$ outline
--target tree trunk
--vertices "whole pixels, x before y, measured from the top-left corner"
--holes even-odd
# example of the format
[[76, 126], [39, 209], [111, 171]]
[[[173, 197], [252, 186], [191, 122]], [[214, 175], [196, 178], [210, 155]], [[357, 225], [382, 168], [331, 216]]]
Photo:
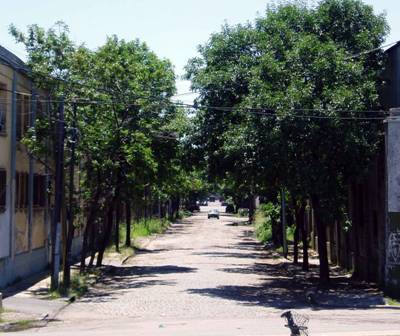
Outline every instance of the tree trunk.
[[275, 247], [279, 247], [282, 246], [282, 232], [280, 223], [273, 218], [272, 217], [271, 221], [272, 241]]
[[129, 201], [127, 201], [125, 205], [126, 205], [126, 239], [125, 243], [126, 247], [130, 247], [131, 245], [131, 205]]
[[88, 250], [89, 234], [93, 229], [95, 217], [95, 212], [98, 206], [98, 201], [100, 193], [98, 191], [95, 196], [95, 199], [91, 203], [89, 213], [87, 219], [86, 226], [84, 232], [83, 242], [82, 247], [80, 265], [80, 273], [84, 273], [86, 267], [86, 263], [85, 262]]
[[303, 249], [303, 256], [302, 269], [305, 271], [309, 271], [308, 250], [309, 241], [308, 238], [308, 232], [307, 227], [308, 229], [308, 224], [305, 220], [305, 203], [303, 202], [301, 203], [299, 219], [300, 219], [300, 225], [302, 241]]
[[251, 194], [249, 197], [249, 222], [252, 223], [254, 222], [255, 212], [255, 198], [254, 194]]
[[294, 233], [293, 252], [293, 262], [296, 266], [298, 263], [299, 248], [298, 250], [299, 237], [300, 218], [300, 212], [298, 206], [295, 206], [295, 229]]
[[120, 241], [119, 232], [120, 226], [121, 212], [121, 208], [120, 204], [118, 199], [116, 206], [115, 207], [116, 216], [115, 221], [115, 249], [118, 254], [120, 252], [119, 247]]
[[100, 245], [96, 263], [96, 267], [100, 267], [102, 264], [102, 262], [105, 250], [109, 242], [111, 233], [112, 233], [113, 222], [114, 210], [114, 202], [111, 202], [111, 204], [108, 210], [107, 215], [107, 220], [106, 225], [102, 239]]
[[[63, 284], [65, 288], [69, 288], [70, 286], [71, 274], [70, 267], [71, 269], [72, 257], [72, 243], [75, 231], [75, 229], [72, 218], [69, 218], [69, 223], [66, 241], [65, 248], [65, 258], [63, 266]], [[72, 216], [71, 212], [68, 216]]]
[[323, 220], [323, 212], [320, 206], [319, 201], [317, 197], [312, 197], [312, 204], [314, 209], [316, 224], [318, 240], [319, 270], [320, 268], [320, 284], [325, 285], [329, 283], [329, 265], [328, 260], [326, 232], [326, 227]]
[[89, 268], [93, 267], [94, 261], [96, 254], [97, 250], [96, 241], [96, 232], [98, 232], [98, 225], [99, 225], [97, 221], [94, 221], [92, 225], [90, 231], [89, 249], [90, 253], [90, 259], [88, 265]]

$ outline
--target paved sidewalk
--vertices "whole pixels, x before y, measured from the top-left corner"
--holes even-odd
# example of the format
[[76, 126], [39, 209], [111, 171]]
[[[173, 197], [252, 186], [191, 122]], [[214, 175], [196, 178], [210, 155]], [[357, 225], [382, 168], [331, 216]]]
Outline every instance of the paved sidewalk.
[[12, 286], [6, 288], [3, 292], [4, 297], [3, 302], [4, 311], [2, 315], [3, 322], [0, 325], [0, 332], [12, 329], [16, 326], [26, 325], [42, 327], [46, 325], [50, 320], [54, 319], [59, 312], [69, 304], [65, 298], [53, 299], [48, 298], [48, 289], [50, 285], [50, 279], [47, 273], [43, 273], [32, 276], [25, 279]]

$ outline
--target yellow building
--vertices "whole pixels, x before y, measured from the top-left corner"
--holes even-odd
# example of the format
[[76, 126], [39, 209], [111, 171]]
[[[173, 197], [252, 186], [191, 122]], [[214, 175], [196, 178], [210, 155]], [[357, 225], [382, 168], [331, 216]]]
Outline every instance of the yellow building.
[[49, 178], [49, 173], [45, 165], [38, 162], [31, 157], [26, 148], [20, 141], [30, 126], [34, 124], [37, 114], [46, 112], [46, 105], [38, 101], [38, 97], [45, 93], [36, 91], [31, 80], [26, 65], [16, 56], [4, 48], [0, 46], [0, 288], [26, 276], [45, 269], [49, 263], [50, 211], [47, 189]]

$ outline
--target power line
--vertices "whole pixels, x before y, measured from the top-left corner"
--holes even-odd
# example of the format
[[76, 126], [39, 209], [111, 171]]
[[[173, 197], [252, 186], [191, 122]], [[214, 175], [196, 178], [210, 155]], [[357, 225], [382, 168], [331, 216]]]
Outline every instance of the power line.
[[[207, 106], [199, 106], [187, 104], [183, 104], [175, 103], [184, 107], [185, 107], [197, 110], [206, 109], [210, 109], [217, 110], [225, 112], [240, 111], [247, 112], [254, 114], [265, 115], [276, 117], [285, 117], [304, 118], [327, 119], [362, 120], [384, 120], [384, 117], [360, 117], [352, 116], [346, 117], [336, 116], [332, 116], [324, 115], [326, 116], [316, 115], [283, 115], [277, 114], [274, 110], [267, 108], [253, 108], [247, 107], [241, 108], [229, 107]], [[379, 110], [380, 111], [375, 111], [369, 110], [365, 111], [359, 110], [345, 110], [323, 109], [307, 109], [289, 108], [288, 111], [299, 112], [339, 112], [346, 113], [382, 113], [387, 114], [387, 112]]]
[[[213, 106], [199, 106], [180, 102], [176, 102], [172, 101], [156, 102], [157, 103], [165, 104], [165, 106], [178, 106], [197, 110], [206, 108], [207, 109], [211, 109], [229, 112], [232, 111], [243, 111], [256, 114], [278, 116], [273, 109], [262, 107], [255, 108], [253, 107], [235, 107]], [[133, 105], [135, 102], [116, 100], [97, 100], [75, 97], [69, 100], [62, 100], [63, 103], [98, 105], [107, 105], [124, 104]], [[288, 111], [299, 112], [325, 112], [348, 113], [373, 113], [375, 114], [380, 113], [387, 114], [387, 112], [379, 110], [355, 110], [333, 109], [317, 109], [295, 108], [289, 108]], [[385, 119], [378, 117], [354, 117], [356, 116], [348, 117], [330, 116], [310, 115], [291, 115], [291, 117], [300, 118], [328, 119], [359, 120], [372, 120]], [[48, 103], [61, 103], [61, 100], [49, 99], [36, 99], [37, 102]], [[32, 94], [24, 92], [16, 92], [28, 96], [33, 96]], [[0, 91], [13, 92], [11, 90], [0, 88]], [[33, 95], [36, 97], [39, 95]], [[150, 96], [146, 97], [150, 99]], [[24, 101], [24, 99], [19, 99]]]
[[389, 47], [394, 45], [400, 42], [400, 40], [394, 42], [392, 42], [388, 44], [375, 48], [361, 52], [345, 58], [345, 60], [347, 60], [359, 57], [360, 56], [371, 53], [375, 51], [381, 50], [381, 49]]

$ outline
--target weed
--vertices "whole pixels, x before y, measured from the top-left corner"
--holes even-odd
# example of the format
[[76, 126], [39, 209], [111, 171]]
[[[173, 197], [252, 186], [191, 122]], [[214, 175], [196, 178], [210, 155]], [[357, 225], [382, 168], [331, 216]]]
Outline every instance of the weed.
[[17, 332], [33, 328], [37, 327], [37, 321], [33, 320], [22, 320], [14, 322], [13, 322], [9, 325], [5, 331], [8, 332]]
[[387, 297], [385, 299], [387, 305], [392, 306], [400, 306], [400, 301], [397, 300], [393, 298]]
[[258, 239], [259, 240], [264, 243], [271, 241], [272, 235], [272, 228], [269, 221], [267, 221], [267, 219], [261, 211], [257, 211], [255, 215], [255, 219], [254, 222], [256, 235]]

